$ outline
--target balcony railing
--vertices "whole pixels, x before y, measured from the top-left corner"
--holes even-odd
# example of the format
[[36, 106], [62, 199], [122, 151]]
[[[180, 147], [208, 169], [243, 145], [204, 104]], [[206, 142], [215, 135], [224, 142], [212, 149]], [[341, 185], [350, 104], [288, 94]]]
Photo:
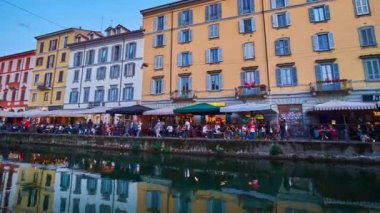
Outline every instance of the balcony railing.
[[267, 85], [262, 84], [260, 85], [253, 85], [241, 86], [237, 88], [235, 96], [240, 99], [241, 98], [254, 98], [265, 97], [263, 96], [267, 95]]
[[36, 85], [39, 90], [50, 90], [51, 88], [51, 86], [50, 85], [43, 82], [38, 82]]
[[196, 99], [197, 97], [195, 95], [194, 91], [188, 90], [184, 91], [174, 91], [171, 97], [173, 99], [171, 100], [178, 101], [192, 101]]
[[20, 83], [18, 82], [9, 82], [8, 85], [8, 87], [14, 89], [19, 88]]
[[334, 92], [341, 93], [339, 92], [348, 93], [353, 88], [352, 86], [352, 82], [351, 80], [343, 79], [339, 79], [337, 80], [332, 80], [318, 81], [314, 83], [312, 83], [310, 88], [313, 95], [319, 94], [322, 93], [330, 93]]
[[98, 107], [101, 106], [105, 106], [105, 102], [100, 102], [94, 101], [96, 102], [89, 102], [88, 104], [88, 108]]

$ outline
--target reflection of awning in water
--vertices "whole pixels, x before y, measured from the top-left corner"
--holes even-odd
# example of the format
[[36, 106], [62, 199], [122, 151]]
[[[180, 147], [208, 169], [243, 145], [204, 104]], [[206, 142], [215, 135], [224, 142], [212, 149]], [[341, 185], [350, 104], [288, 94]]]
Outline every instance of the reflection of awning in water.
[[200, 104], [196, 104], [180, 108], [175, 109], [174, 112], [174, 113], [181, 114], [194, 114], [198, 115], [211, 114], [215, 114], [220, 113], [220, 107], [215, 106], [211, 104], [205, 103], [198, 103]]
[[219, 110], [222, 112], [228, 113], [241, 112], [264, 112], [273, 113], [277, 113], [276, 111], [272, 109], [270, 104], [262, 104], [250, 103], [247, 103], [243, 104], [233, 105], [226, 107], [224, 107]]
[[372, 110], [377, 109], [377, 107], [375, 103], [355, 102], [340, 101], [334, 100], [335, 101], [331, 101], [314, 106], [314, 111], [333, 111], [352, 110]]

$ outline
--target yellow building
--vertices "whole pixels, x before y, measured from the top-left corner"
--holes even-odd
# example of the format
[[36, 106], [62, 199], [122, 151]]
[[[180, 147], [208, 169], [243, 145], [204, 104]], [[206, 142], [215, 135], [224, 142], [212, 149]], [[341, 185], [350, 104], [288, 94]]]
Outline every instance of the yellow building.
[[286, 111], [293, 105], [304, 114], [316, 104], [335, 99], [350, 101], [362, 101], [362, 95], [377, 94], [380, 84], [380, 50], [377, 44], [380, 34], [380, 4], [375, 0], [334, 0], [330, 1], [314, 0], [206, 0], [200, 1], [188, 0], [163, 5], [140, 11], [143, 15], [145, 35], [143, 95], [143, 103], [155, 107], [171, 104], [176, 101], [192, 101], [207, 102], [216, 100], [236, 104], [245, 101], [270, 104], [281, 111]]
[[55, 109], [63, 107], [64, 101], [67, 74], [68, 70], [70, 52], [67, 44], [73, 43], [77, 39], [81, 39], [82, 36], [86, 36], [91, 31], [73, 28], [69, 28], [67, 29], [35, 37], [37, 41], [36, 56], [36, 64], [33, 72], [30, 90], [29, 107], [38, 108], [36, 107]]
[[21, 166], [18, 171], [18, 175], [16, 187], [16, 191], [13, 210], [16, 212], [53, 212], [54, 207], [55, 177], [56, 171], [54, 170], [36, 168], [28, 166]]

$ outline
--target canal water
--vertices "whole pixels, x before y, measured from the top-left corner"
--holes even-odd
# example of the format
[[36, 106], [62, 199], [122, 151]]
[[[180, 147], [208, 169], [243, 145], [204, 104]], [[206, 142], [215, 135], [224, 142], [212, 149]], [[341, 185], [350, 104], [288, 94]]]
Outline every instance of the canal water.
[[65, 212], [106, 213], [110, 212], [121, 213], [145, 212], [178, 213], [218, 213], [263, 212], [290, 213], [323, 212], [380, 212], [380, 167], [368, 167], [361, 165], [324, 164], [300, 162], [275, 162], [260, 160], [227, 159], [202, 157], [136, 153], [123, 153], [107, 151], [83, 150], [68, 148], [53, 148], [49, 147], [1, 144], [0, 149], [0, 207], [3, 212]]

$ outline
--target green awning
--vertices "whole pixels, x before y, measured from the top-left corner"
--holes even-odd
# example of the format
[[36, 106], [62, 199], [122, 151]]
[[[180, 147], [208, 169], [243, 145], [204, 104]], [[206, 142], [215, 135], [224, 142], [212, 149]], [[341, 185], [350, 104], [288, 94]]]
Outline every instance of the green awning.
[[198, 115], [207, 114], [216, 114], [220, 113], [220, 107], [214, 106], [210, 104], [206, 103], [201, 103], [193, 105], [175, 109], [174, 112], [174, 113], [179, 114], [194, 114]]

